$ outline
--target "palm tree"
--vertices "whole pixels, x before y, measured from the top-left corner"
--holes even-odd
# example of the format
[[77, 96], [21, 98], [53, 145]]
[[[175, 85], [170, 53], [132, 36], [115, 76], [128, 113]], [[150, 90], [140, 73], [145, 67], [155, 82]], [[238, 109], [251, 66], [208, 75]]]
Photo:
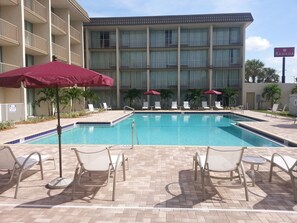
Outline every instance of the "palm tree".
[[201, 102], [202, 98], [207, 98], [202, 94], [202, 90], [198, 89], [197, 90], [195, 89], [189, 89], [186, 94], [186, 98], [185, 100], [190, 102], [192, 107], [195, 107], [196, 104], [196, 107], [199, 107], [198, 103], [199, 104]]
[[261, 77], [259, 82], [270, 83], [278, 83], [279, 81], [279, 76], [276, 71], [275, 69], [271, 68], [263, 68], [263, 72], [264, 74], [262, 79]]
[[281, 88], [276, 84], [268, 84], [264, 89], [262, 95], [266, 100], [266, 101], [270, 101], [270, 102], [271, 108], [275, 102], [276, 103], [280, 98], [281, 94]]
[[165, 107], [168, 107], [168, 100], [172, 98], [173, 92], [171, 90], [167, 89], [163, 89], [160, 91], [160, 95], [161, 99], [165, 101]]
[[81, 88], [73, 87], [74, 88], [69, 88], [65, 89], [63, 93], [64, 93], [64, 97], [69, 99], [70, 107], [72, 112], [74, 112], [74, 101], [77, 100], [80, 102], [80, 97], [82, 96], [83, 90]]
[[252, 82], [252, 83], [256, 83], [256, 79], [258, 78], [259, 79], [263, 78], [264, 72], [263, 74], [264, 63], [259, 60], [254, 59], [252, 60], [247, 60], [245, 64], [245, 81], [249, 83], [251, 78]]
[[93, 89], [87, 88], [86, 87], [85, 91], [82, 92], [82, 95], [85, 99], [86, 103], [94, 104], [97, 100], [98, 102], [100, 98], [99, 97]]
[[136, 99], [140, 99], [141, 98], [140, 94], [141, 96], [141, 91], [137, 89], [131, 89], [125, 94], [124, 98], [125, 102], [127, 100], [129, 100], [129, 106], [133, 107], [133, 103], [134, 104]]
[[235, 101], [236, 100], [237, 92], [233, 89], [228, 87], [224, 89], [223, 90], [223, 94], [222, 96], [225, 102], [225, 105], [228, 107], [230, 107], [230, 103]]
[[56, 103], [56, 89], [54, 88], [42, 88], [38, 93], [38, 95], [43, 95], [37, 99], [34, 103], [40, 107], [40, 103], [42, 102], [46, 102], [48, 105], [48, 112], [49, 116], [53, 116], [54, 112], [54, 106]]

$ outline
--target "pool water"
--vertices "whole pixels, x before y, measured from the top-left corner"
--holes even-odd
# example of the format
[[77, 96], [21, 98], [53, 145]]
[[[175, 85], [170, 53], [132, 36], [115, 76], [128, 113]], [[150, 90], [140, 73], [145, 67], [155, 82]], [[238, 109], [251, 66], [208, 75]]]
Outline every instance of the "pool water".
[[[282, 145], [244, 129], [236, 125], [236, 121], [253, 121], [240, 116], [216, 114], [160, 114], [142, 113], [140, 114], [135, 114], [129, 118], [122, 121], [114, 126], [93, 124], [93, 125], [79, 124], [68, 130], [63, 130], [62, 139], [62, 144], [106, 144], [131, 145], [132, 141], [132, 123], [134, 123], [134, 145], [188, 145], [211, 146], [238, 146], [261, 147], [278, 147]], [[31, 144], [58, 144], [58, 139], [57, 135], [52, 135], [29, 142]]]

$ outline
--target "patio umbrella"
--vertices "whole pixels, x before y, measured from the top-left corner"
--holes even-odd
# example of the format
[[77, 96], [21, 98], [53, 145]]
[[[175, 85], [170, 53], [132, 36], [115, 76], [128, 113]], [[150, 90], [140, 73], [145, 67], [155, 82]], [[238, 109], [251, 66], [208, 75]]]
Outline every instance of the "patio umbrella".
[[54, 180], [48, 184], [49, 187], [54, 188], [62, 188], [66, 186], [72, 182], [67, 179], [63, 178], [62, 173], [62, 165], [61, 142], [61, 137], [62, 129], [60, 123], [59, 96], [58, 92], [58, 88], [63, 87], [71, 87], [76, 86], [80, 87], [91, 86], [113, 86], [113, 79], [109, 77], [104, 75], [78, 66], [66, 64], [57, 61], [53, 61], [48, 63], [27, 67], [20, 68], [6, 72], [0, 74], [0, 87], [4, 87], [17, 88], [21, 87], [22, 85], [27, 88], [56, 88], [57, 114], [57, 129], [59, 149], [59, 165], [60, 177]]
[[223, 93], [215, 90], [208, 90], [203, 93], [206, 94], [211, 95], [209, 94], [214, 95], [219, 95]]
[[146, 95], [160, 95], [160, 92], [154, 90], [150, 90], [143, 93]]

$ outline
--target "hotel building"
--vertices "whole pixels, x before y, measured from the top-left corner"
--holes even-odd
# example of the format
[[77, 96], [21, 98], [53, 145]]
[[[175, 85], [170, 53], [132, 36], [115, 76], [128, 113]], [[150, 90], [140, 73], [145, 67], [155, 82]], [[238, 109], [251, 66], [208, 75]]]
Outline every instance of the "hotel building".
[[[86, 11], [74, 0], [0, 0], [0, 73], [13, 69], [48, 62], [52, 60], [52, 56], [55, 55], [59, 61], [84, 67], [84, 52], [83, 23], [89, 21], [89, 17]], [[33, 89], [20, 88], [22, 89], [0, 88], [0, 104], [12, 103], [17, 106], [17, 111], [22, 111], [24, 118], [36, 113], [32, 104], [35, 99], [36, 91]], [[3, 111], [4, 107], [1, 107], [0, 112]], [[42, 113], [42, 111], [37, 111], [37, 113]]]
[[[212, 89], [221, 90], [228, 87], [238, 90], [239, 94], [237, 104], [242, 104], [242, 91], [244, 80], [245, 48], [245, 35], [247, 26], [254, 20], [250, 13], [231, 13], [226, 14], [185, 15], [167, 16], [129, 17], [97, 18], [91, 18], [89, 22], [84, 24], [85, 30], [85, 39], [86, 67], [112, 77], [116, 84], [110, 88], [95, 88], [100, 96], [101, 101], [107, 101], [112, 107], [121, 108], [126, 104], [124, 97], [128, 90], [134, 88], [144, 92], [150, 89], [158, 90], [167, 89], [173, 92], [172, 100], [177, 100], [180, 106], [185, 99], [188, 89], [198, 89], [205, 90]], [[141, 101], [149, 99], [148, 96], [143, 95]]]

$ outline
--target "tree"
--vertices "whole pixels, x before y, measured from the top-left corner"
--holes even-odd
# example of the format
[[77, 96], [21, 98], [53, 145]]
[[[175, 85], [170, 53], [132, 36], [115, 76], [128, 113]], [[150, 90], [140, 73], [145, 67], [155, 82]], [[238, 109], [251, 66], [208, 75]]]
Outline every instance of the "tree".
[[201, 93], [203, 92], [199, 89], [195, 90], [197, 89], [189, 89], [187, 92], [186, 96], [186, 100], [191, 102], [190, 103], [194, 108], [196, 104], [196, 107], [199, 107], [199, 105], [198, 105], [201, 101], [202, 98], [207, 98]]
[[43, 95], [37, 99], [34, 104], [38, 105], [40, 108], [40, 103], [42, 102], [46, 102], [48, 105], [48, 112], [49, 116], [53, 116], [54, 112], [54, 106], [56, 103], [56, 89], [54, 88], [42, 88], [38, 93], [38, 95]]
[[124, 98], [125, 102], [127, 100], [129, 100], [129, 106], [133, 107], [133, 105], [136, 99], [140, 99], [141, 91], [137, 89], [131, 89], [125, 94]]
[[224, 89], [223, 90], [223, 94], [222, 96], [224, 100], [226, 106], [229, 107], [230, 107], [230, 103], [231, 103], [235, 102], [237, 94], [237, 92], [233, 89], [228, 87]]
[[263, 77], [260, 77], [258, 81], [258, 82], [271, 83], [278, 83], [279, 81], [279, 76], [276, 71], [275, 69], [271, 68], [263, 68]]
[[87, 88], [86, 87], [85, 91], [82, 92], [82, 95], [85, 99], [86, 103], [94, 104], [97, 100], [98, 102], [100, 98], [99, 97], [93, 89]]
[[263, 78], [264, 72], [263, 73], [264, 63], [259, 60], [254, 59], [252, 60], [247, 60], [245, 64], [245, 81], [249, 83], [251, 79], [252, 81], [252, 83], [256, 83], [256, 79], [260, 79]]
[[291, 94], [297, 94], [297, 85], [291, 90]]
[[[80, 102], [80, 97], [82, 96], [83, 92], [83, 90], [81, 88], [73, 87], [71, 88], [64, 89], [63, 95], [67, 101], [68, 98], [69, 99], [71, 111], [75, 112], [74, 111], [74, 101], [77, 100]], [[65, 101], [66, 104], [68, 102], [66, 101]]]
[[270, 102], [271, 108], [275, 102], [276, 103], [280, 98], [281, 94], [281, 88], [276, 84], [267, 84], [263, 91], [262, 96], [262, 97], [266, 99], [266, 101], [270, 101]]
[[164, 107], [168, 106], [168, 100], [172, 98], [173, 92], [171, 90], [167, 89], [161, 89], [160, 94], [161, 99], [164, 101], [165, 101], [166, 106]]

